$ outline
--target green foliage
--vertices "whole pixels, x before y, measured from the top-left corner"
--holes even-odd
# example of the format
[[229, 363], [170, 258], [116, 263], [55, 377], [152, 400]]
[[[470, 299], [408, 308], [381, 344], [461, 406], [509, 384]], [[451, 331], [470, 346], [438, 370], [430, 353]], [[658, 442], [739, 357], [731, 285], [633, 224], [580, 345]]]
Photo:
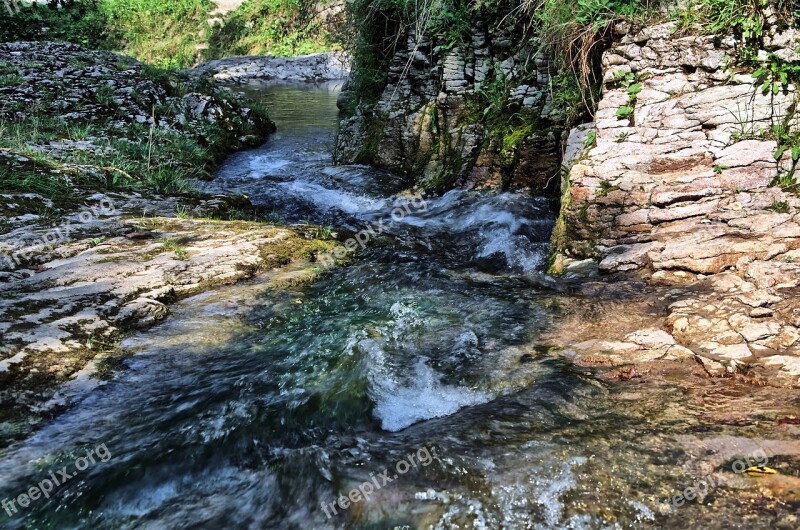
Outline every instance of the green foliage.
[[109, 85], [100, 85], [95, 92], [95, 98], [97, 102], [101, 105], [108, 107], [113, 106], [114, 102], [113, 103], [114, 88]]
[[489, 118], [498, 114], [501, 110], [508, 96], [508, 83], [504, 75], [498, 73], [489, 81], [476, 86], [475, 93], [478, 98], [478, 103], [483, 118]]
[[[435, 35], [443, 39], [443, 43], [439, 44], [438, 49], [450, 49], [466, 41], [470, 36], [475, 14], [479, 10], [478, 5], [464, 0], [457, 0], [447, 1], [439, 0], [431, 3], [430, 16], [425, 33]], [[426, 20], [428, 13], [418, 13], [416, 18]]]
[[620, 119], [627, 119], [633, 114], [634, 110], [631, 106], [626, 105], [619, 108], [616, 112], [616, 116]]
[[18, 85], [23, 81], [22, 77], [16, 74], [9, 74], [0, 76], [0, 88], [5, 87]]
[[335, 18], [326, 25], [320, 13], [330, 9], [330, 1], [320, 2], [309, 0], [248, 0], [227, 16], [223, 25], [214, 25], [209, 32], [209, 48], [204, 54], [206, 59], [237, 55], [262, 55], [267, 54], [282, 56], [313, 53], [330, 50], [334, 47]]
[[771, 53], [767, 62], [753, 72], [753, 74], [760, 86], [762, 93], [766, 94], [770, 92], [777, 95], [780, 90], [787, 90], [790, 82], [794, 82], [800, 80], [800, 64], [796, 64], [787, 62]]
[[176, 214], [177, 218], [182, 219], [187, 219], [191, 217], [191, 209], [189, 206], [183, 205], [178, 205], [176, 212]]
[[631, 102], [635, 101], [639, 93], [642, 89], [642, 83], [635, 83], [627, 87], [627, 93]]
[[600, 80], [597, 74], [600, 69], [600, 55], [610, 27], [614, 21], [624, 19], [644, 22], [660, 4], [660, 0], [579, 0], [573, 3], [562, 0], [541, 0], [524, 3], [537, 26], [537, 35], [543, 46], [555, 56], [555, 64], [558, 72], [554, 80], [554, 97], [566, 111], [568, 124], [574, 123], [577, 118], [591, 111], [600, 87]]
[[605, 180], [601, 180], [598, 188], [596, 191], [596, 197], [600, 198], [606, 196], [612, 191], [619, 189], [618, 186], [613, 186], [610, 181]]
[[784, 172], [777, 176], [771, 184], [779, 187], [785, 191], [797, 193], [800, 192], [800, 185], [795, 178], [791, 172]]
[[[216, 5], [212, 0], [60, 0], [23, 6], [15, 15], [4, 19], [0, 29], [0, 41], [47, 40], [75, 42], [93, 49], [115, 50], [162, 68], [179, 69], [191, 67], [199, 60], [246, 54], [295, 55], [332, 49], [333, 38], [330, 31], [321, 24], [318, 10], [325, 9], [331, 2], [318, 3], [310, 0], [249, 0], [230, 14], [226, 24], [209, 26], [208, 22]], [[208, 49], [201, 55], [197, 46], [208, 40]]]
[[574, 73], [569, 70], [562, 69], [551, 78], [551, 91], [555, 106], [565, 117], [566, 123], [571, 124], [577, 122], [579, 117], [585, 112], [586, 108], [584, 102], [584, 94], [577, 78]]
[[349, 91], [353, 96], [346, 111], [352, 114], [358, 102], [371, 103], [376, 102], [387, 82], [389, 64], [399, 43], [401, 28], [411, 18], [405, 2], [401, 0], [353, 0], [345, 4], [347, 22], [341, 37], [345, 47], [352, 53], [353, 69], [349, 86]]
[[787, 213], [789, 210], [789, 204], [784, 201], [779, 201], [775, 200], [772, 204], [770, 208], [773, 211], [777, 213]]
[[208, 26], [207, 21], [216, 5], [210, 0], [100, 0], [100, 12], [105, 18], [107, 26], [116, 38], [115, 48], [144, 62], [171, 69], [191, 67], [198, 60], [196, 46], [207, 30]]
[[[192, 191], [191, 180], [208, 173], [224, 153], [239, 143], [238, 137], [264, 134], [259, 125], [253, 126], [232, 114], [227, 121], [215, 123], [204, 121], [192, 122], [192, 126], [181, 132], [131, 123], [123, 128], [113, 125], [120, 117], [113, 99], [114, 89], [108, 85], [101, 85], [94, 91], [94, 99], [83, 102], [93, 110], [89, 118], [79, 122], [51, 116], [46, 102], [29, 107], [30, 114], [24, 119], [9, 118], [0, 122], [0, 149], [21, 155], [28, 160], [12, 157], [0, 157], [0, 189], [38, 193], [57, 201], [69, 202], [83, 190], [118, 189], [157, 191], [161, 193], [180, 193]], [[152, 79], [179, 97], [184, 90], [203, 91], [224, 99], [234, 98], [230, 93], [199, 84], [188, 88], [178, 75], [150, 68], [158, 76]], [[77, 149], [63, 150], [52, 156], [33, 147], [56, 141], [84, 139], [93, 135], [94, 150]], [[153, 107], [153, 116], [157, 122], [162, 119], [174, 121], [178, 113], [185, 113], [179, 98], [174, 105], [165, 105]], [[267, 119], [262, 110], [248, 103], [256, 123], [264, 123]], [[230, 102], [234, 107], [241, 106], [241, 102]]]
[[[574, 7], [574, 16], [576, 21], [581, 24], [592, 24], [595, 31], [599, 31], [615, 19], [621, 18], [633, 18], [639, 11], [646, 2], [639, 0], [578, 0]], [[571, 6], [572, 2], [564, 2], [566, 5]]]
[[695, 30], [700, 29], [711, 34], [732, 34], [743, 41], [747, 45], [739, 53], [746, 58], [752, 58], [761, 38], [763, 37], [765, 24], [765, 11], [768, 6], [777, 10], [779, 27], [797, 26], [800, 21], [800, 0], [689, 0], [677, 3], [670, 8], [670, 18], [678, 22], [680, 30]]
[[108, 26], [107, 17], [101, 5], [101, 0], [61, 0], [44, 3], [19, 3], [20, 9], [12, 16], [7, 16], [4, 7], [0, 5], [2, 20], [0, 27], [0, 41], [20, 41], [45, 40], [74, 42], [92, 48], [105, 49], [113, 46], [116, 41], [113, 29]]
[[771, 132], [777, 142], [778, 146], [774, 156], [776, 161], [781, 159], [788, 151], [791, 161], [791, 169], [786, 173], [786, 178], [791, 180], [791, 186], [787, 186], [787, 180], [778, 183], [781, 187], [788, 188], [797, 191], [797, 186], [793, 179], [800, 157], [800, 130], [792, 130], [788, 125], [789, 120], [787, 119], [782, 123], [774, 125]]
[[187, 260], [189, 256], [188, 251], [185, 246], [181, 244], [178, 240], [171, 238], [163, 238], [161, 241], [164, 250], [170, 252], [174, 252], [176, 259], [181, 260]]
[[583, 142], [585, 148], [589, 148], [596, 145], [597, 135], [597, 129], [592, 129], [587, 135]]
[[533, 123], [527, 123], [520, 126], [509, 126], [506, 132], [503, 136], [502, 149], [507, 152], [518, 148], [524, 141], [528, 137], [535, 131], [535, 127]]
[[695, 23], [705, 27], [708, 32], [716, 34], [722, 32], [730, 32], [742, 36], [746, 41], [758, 37], [763, 33], [764, 20], [761, 14], [761, 8], [764, 4], [762, 0], [694, 0], [684, 4], [676, 9], [693, 10], [696, 14]]
[[211, 0], [172, 0], [168, 2], [157, 0], [61, 0], [53, 2], [24, 5], [0, 27], [0, 41], [45, 40], [74, 42], [93, 49], [105, 49], [118, 50], [143, 61], [167, 68], [183, 68], [191, 66], [196, 60], [195, 46], [206, 29], [210, 11], [215, 7]]

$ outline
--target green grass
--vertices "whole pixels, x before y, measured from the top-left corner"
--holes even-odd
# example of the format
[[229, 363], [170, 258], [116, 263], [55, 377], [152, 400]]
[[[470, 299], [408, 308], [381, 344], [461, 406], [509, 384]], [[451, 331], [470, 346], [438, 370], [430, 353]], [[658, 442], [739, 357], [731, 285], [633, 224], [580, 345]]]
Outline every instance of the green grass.
[[[318, 11], [326, 8], [330, 1], [317, 2], [308, 0], [249, 0], [226, 17], [226, 24], [210, 26], [208, 22], [216, 5], [210, 0], [75, 0], [54, 8], [47, 4], [24, 5], [13, 17], [7, 17], [3, 9], [3, 22], [0, 26], [0, 41], [46, 40], [75, 42], [93, 49], [106, 49], [120, 52], [161, 68], [172, 69], [188, 68], [200, 61], [234, 55], [253, 54], [294, 55], [333, 49], [335, 39], [335, 24], [322, 24]], [[209, 49], [203, 50], [200, 44], [206, 44]]]
[[4, 87], [15, 86], [20, 84], [23, 82], [23, 78], [16, 74], [9, 74], [0, 76], [0, 88]]
[[184, 205], [178, 205], [176, 212], [177, 218], [182, 219], [189, 219], [191, 216], [191, 207]]
[[774, 201], [769, 209], [777, 213], [787, 213], [789, 210], [789, 206], [788, 202], [782, 201]]
[[100, 85], [96, 90], [94, 95], [97, 102], [101, 105], [108, 107], [114, 106], [113, 95], [114, 97], [114, 88], [109, 85]]
[[187, 260], [189, 256], [188, 249], [177, 240], [170, 238], [165, 238], [161, 240], [164, 250], [168, 252], [174, 252], [176, 259], [181, 260]]
[[[75, 122], [46, 115], [34, 115], [23, 120], [0, 121], [0, 149], [27, 157], [30, 161], [19, 161], [12, 157], [0, 157], [0, 189], [11, 191], [33, 192], [61, 202], [68, 202], [81, 195], [82, 191], [101, 190], [138, 190], [169, 194], [193, 192], [191, 180], [208, 174], [238, 133], [225, 130], [221, 124], [203, 122], [195, 123], [189, 131], [181, 132], [134, 124], [122, 129], [107, 127], [111, 119], [100, 116], [96, 122]], [[78, 141], [94, 136], [93, 144], [99, 148], [109, 148], [97, 152], [75, 149], [64, 152], [57, 159], [31, 148], [54, 141], [71, 140]]]
[[[252, 111], [256, 126], [243, 122], [234, 110], [242, 105], [234, 96], [205, 82], [193, 82], [155, 67], [146, 67], [143, 73], [142, 83], [160, 85], [171, 97], [166, 103], [152, 107], [152, 116], [156, 122], [163, 120], [174, 122], [178, 114], [185, 114], [180, 97], [191, 90], [213, 95], [221, 104], [229, 105], [231, 109], [225, 119], [214, 122], [190, 119], [189, 125], [180, 131], [135, 123], [120, 127], [114, 125], [121, 117], [114, 100], [115, 90], [111, 85], [100, 84], [93, 93], [93, 101], [80, 102], [74, 110], [91, 110], [83, 121], [65, 120], [51, 115], [47, 97], [39, 93], [41, 99], [29, 106], [27, 118], [18, 119], [0, 103], [0, 109], [7, 117], [0, 120], [0, 149], [19, 154], [31, 160], [23, 162], [12, 157], [0, 157], [0, 188], [15, 191], [31, 191], [59, 201], [69, 201], [89, 190], [138, 190], [166, 194], [191, 193], [194, 187], [189, 183], [196, 178], [207, 176], [226, 152], [240, 145], [239, 137], [251, 135], [260, 138], [269, 126], [263, 107], [246, 104]], [[52, 157], [33, 147], [64, 140], [80, 141], [90, 138], [95, 150], [73, 149], [63, 150]]]
[[207, 21], [216, 4], [208, 0], [101, 0], [99, 9], [106, 17], [108, 27], [112, 29], [117, 41], [116, 46], [121, 51], [142, 61], [163, 68], [187, 68], [196, 63], [199, 56], [196, 46], [202, 41], [208, 29]]
[[777, 176], [772, 183], [773, 186], [779, 187], [785, 191], [790, 192], [796, 193], [800, 194], [800, 184], [795, 178], [793, 172], [785, 172]]
[[330, 1], [322, 2], [307, 0], [247, 0], [244, 4], [226, 16], [224, 25], [215, 25], [209, 32], [209, 49], [203, 54], [205, 58], [215, 58], [238, 55], [260, 55], [269, 54], [279, 56], [300, 55], [330, 50], [335, 47], [334, 27], [323, 23], [317, 13], [329, 8]]

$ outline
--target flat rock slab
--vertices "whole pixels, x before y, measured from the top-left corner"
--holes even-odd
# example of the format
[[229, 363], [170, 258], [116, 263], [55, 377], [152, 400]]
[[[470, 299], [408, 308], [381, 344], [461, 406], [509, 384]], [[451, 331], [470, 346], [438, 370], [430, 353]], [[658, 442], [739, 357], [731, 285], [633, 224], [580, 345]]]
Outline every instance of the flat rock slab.
[[[195, 200], [193, 207], [179, 208], [180, 199], [168, 198], [161, 200], [115, 194], [93, 198], [113, 207], [82, 218], [80, 212], [70, 214], [54, 225], [23, 224], [0, 236], [0, 252], [15, 248], [20, 240], [38, 241], [60, 228], [67, 234], [46, 245], [32, 246], [14, 259], [0, 259], [0, 381], [2, 409], [11, 412], [0, 416], [0, 422], [16, 421], [27, 413], [39, 414], [58, 386], [84, 372], [94, 359], [106, 355], [126, 331], [150, 326], [168, 316], [170, 302], [218, 285], [229, 284], [290, 265], [297, 269], [294, 278], [299, 282], [311, 278], [303, 270], [319, 270], [323, 267], [313, 261], [317, 253], [329, 251], [335, 243], [315, 239], [298, 228], [282, 227], [260, 222], [214, 220], [226, 203], [220, 199]], [[125, 237], [133, 234], [147, 234], [147, 237]], [[71, 222], [68, 232], [62, 227]]]

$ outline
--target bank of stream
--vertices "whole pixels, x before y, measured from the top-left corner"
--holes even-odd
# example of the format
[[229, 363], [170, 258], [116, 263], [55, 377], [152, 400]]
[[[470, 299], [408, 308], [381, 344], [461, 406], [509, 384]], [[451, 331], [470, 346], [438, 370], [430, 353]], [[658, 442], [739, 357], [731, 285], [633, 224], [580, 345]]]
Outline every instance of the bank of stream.
[[[628, 288], [602, 288], [600, 279], [550, 278], [543, 273], [556, 209], [548, 197], [457, 190], [438, 198], [411, 198], [402, 179], [367, 167], [331, 165], [338, 86], [269, 85], [247, 89], [270, 105], [279, 130], [263, 147], [232, 155], [205, 190], [243, 194], [284, 222], [312, 221], [348, 235], [381, 227], [347, 264], [331, 269], [310, 285], [276, 287], [259, 279], [210, 291], [178, 302], [166, 322], [125, 339], [121, 347], [128, 355], [110, 382], [93, 390], [76, 406], [2, 453], [0, 498], [14, 498], [66, 465], [76, 476], [2, 522], [8, 528], [511, 528], [685, 528], [687, 519], [704, 528], [797, 528], [800, 505], [800, 429], [788, 418], [800, 405], [795, 392], [707, 378], [692, 368], [663, 369], [646, 378], [609, 379], [607, 369], [574, 364], [567, 344], [602, 322], [648, 320], [646, 312], [628, 316], [635, 297], [652, 297], [655, 307], [670, 294], [626, 280]], [[103, 443], [111, 457], [75, 471], [76, 460]], [[742, 464], [767, 464], [780, 473], [759, 478], [742, 473]], [[700, 493], [690, 499], [677, 497], [691, 487]]]

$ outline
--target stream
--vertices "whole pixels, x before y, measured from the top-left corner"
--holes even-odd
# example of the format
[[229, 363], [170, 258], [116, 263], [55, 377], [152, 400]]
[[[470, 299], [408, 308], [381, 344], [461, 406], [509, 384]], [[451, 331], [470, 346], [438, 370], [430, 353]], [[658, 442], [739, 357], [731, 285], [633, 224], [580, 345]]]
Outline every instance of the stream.
[[[603, 312], [603, 302], [580, 293], [578, 279], [553, 279], [542, 273], [557, 207], [548, 197], [456, 190], [437, 198], [409, 198], [403, 178], [364, 166], [332, 166], [338, 85], [317, 86], [271, 85], [247, 89], [269, 105], [280, 130], [262, 147], [231, 155], [204, 191], [244, 194], [285, 223], [312, 222], [356, 234], [368, 227], [382, 227], [348, 265], [333, 268], [311, 284], [275, 289], [262, 279], [212, 290], [175, 304], [167, 321], [122, 341], [128, 355], [111, 379], [30, 437], [0, 452], [0, 499], [13, 498], [66, 466], [75, 475], [10, 518], [0, 510], [3, 528], [192, 529], [406, 529], [687, 528], [687, 520], [703, 528], [797, 528], [800, 497], [796, 491], [779, 502], [760, 501], [746, 475], [728, 470], [737, 462], [798, 465], [796, 433], [768, 430], [776, 417], [798, 409], [798, 396], [769, 400], [764, 392], [736, 383], [706, 382], [702, 388], [668, 378], [650, 383], [604, 381], [595, 370], [577, 366], [552, 342], [542, 341], [565, 316], [590, 305]], [[666, 500], [710, 476], [718, 483], [706, 496], [671, 507]], [[739, 424], [715, 422], [711, 413], [721, 408], [750, 420]], [[88, 451], [103, 446], [83, 471], [74, 469]]]

